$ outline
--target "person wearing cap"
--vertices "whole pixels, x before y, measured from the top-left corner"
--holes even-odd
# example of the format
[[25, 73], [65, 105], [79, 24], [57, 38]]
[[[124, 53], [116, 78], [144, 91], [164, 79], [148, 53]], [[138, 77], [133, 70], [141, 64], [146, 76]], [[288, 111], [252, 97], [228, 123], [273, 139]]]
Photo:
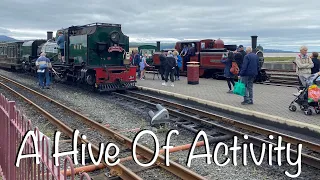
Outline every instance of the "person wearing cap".
[[240, 71], [241, 69], [244, 57], [246, 54], [246, 52], [244, 50], [243, 45], [239, 45], [239, 48], [238, 46], [237, 51], [234, 58], [235, 58], [235, 60], [239, 68]]
[[165, 70], [167, 62], [166, 56], [164, 50], [161, 50], [161, 53], [159, 57], [160, 61], [160, 65], [159, 72], [161, 76], [162, 80], [165, 80], [165, 75], [164, 77], [165, 71]]

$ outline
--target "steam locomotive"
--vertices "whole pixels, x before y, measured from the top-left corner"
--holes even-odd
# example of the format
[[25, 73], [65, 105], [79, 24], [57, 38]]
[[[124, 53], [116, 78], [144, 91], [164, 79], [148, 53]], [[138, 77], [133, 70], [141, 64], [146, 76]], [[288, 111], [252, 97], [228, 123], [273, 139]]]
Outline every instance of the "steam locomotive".
[[[212, 77], [218, 79], [223, 75], [225, 65], [220, 61], [222, 57], [228, 50], [233, 51], [237, 50], [237, 45], [225, 45], [221, 39], [216, 40], [210, 39], [203, 39], [205, 40], [189, 41], [182, 41], [176, 42], [175, 48], [180, 54], [186, 44], [186, 46], [193, 44], [194, 51], [194, 55], [190, 57], [190, 61], [195, 62], [199, 62], [200, 65], [199, 74], [200, 77], [207, 77], [205, 78]], [[255, 82], [261, 82], [268, 81], [269, 77], [266, 72], [266, 69], [262, 68], [264, 63], [263, 49], [261, 46], [257, 46], [257, 36], [251, 36], [252, 48], [254, 53], [256, 53], [259, 57], [259, 72], [255, 79]], [[157, 70], [160, 66], [160, 62], [159, 55], [161, 54], [160, 49], [160, 43], [158, 40], [157, 45], [157, 50], [153, 56], [153, 65]], [[183, 57], [183, 65], [181, 69], [180, 68], [180, 73], [185, 75], [187, 71], [187, 65], [186, 67], [187, 60]], [[170, 50], [165, 50], [166, 53]]]
[[[136, 79], [136, 67], [124, 64], [124, 60], [128, 58], [127, 53], [129, 50], [129, 37], [123, 34], [121, 28], [121, 24], [96, 23], [78, 26], [72, 26], [68, 28], [58, 30], [55, 38], [53, 38], [53, 32], [47, 32], [47, 40], [37, 40], [21, 42], [0, 43], [0, 67], [4, 67], [34, 73], [36, 73], [35, 61], [39, 56], [41, 52], [45, 52], [52, 63], [52, 74], [55, 80], [64, 82], [71, 81], [87, 87], [91, 87], [99, 92], [108, 91], [129, 89], [135, 87]], [[64, 49], [65, 63], [61, 63], [61, 53], [55, 40], [58, 36], [58, 32], [62, 32], [65, 38], [65, 47]]]

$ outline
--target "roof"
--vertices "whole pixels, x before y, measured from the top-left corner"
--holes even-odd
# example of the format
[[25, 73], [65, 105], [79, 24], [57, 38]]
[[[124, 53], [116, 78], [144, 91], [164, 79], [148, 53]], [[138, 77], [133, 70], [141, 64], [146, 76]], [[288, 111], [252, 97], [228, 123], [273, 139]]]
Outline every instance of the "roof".
[[120, 27], [121, 29], [121, 24], [106, 23], [102, 23], [96, 22], [97, 23], [93, 23], [84, 25], [79, 25], [71, 26], [67, 28], [62, 28], [57, 31], [65, 30], [69, 28], [73, 28], [75, 27], [82, 28], [95, 26], [99, 26], [102, 27], [100, 26], [111, 27]]
[[196, 43], [201, 41], [199, 40], [187, 40], [183, 41], [179, 41], [176, 43]]

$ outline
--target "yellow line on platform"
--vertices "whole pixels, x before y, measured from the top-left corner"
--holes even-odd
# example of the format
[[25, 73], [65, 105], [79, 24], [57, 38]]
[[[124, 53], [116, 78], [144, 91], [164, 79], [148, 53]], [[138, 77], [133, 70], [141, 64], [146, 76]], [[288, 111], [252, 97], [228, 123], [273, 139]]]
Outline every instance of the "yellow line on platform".
[[307, 128], [318, 133], [320, 133], [320, 126], [315, 125], [301, 122], [294, 120], [280, 117], [267, 114], [255, 111], [245, 109], [236, 107], [211, 101], [201, 99], [189, 96], [184, 95], [156, 89], [150, 88], [149, 87], [137, 86], [138, 89], [142, 90], [146, 90], [158, 93], [175, 97], [182, 99], [187, 100], [193, 101], [198, 103], [214, 107], [244, 115], [247, 115], [255, 117], [264, 119], [268, 121], [272, 121], [284, 124], [291, 126], [302, 128]]

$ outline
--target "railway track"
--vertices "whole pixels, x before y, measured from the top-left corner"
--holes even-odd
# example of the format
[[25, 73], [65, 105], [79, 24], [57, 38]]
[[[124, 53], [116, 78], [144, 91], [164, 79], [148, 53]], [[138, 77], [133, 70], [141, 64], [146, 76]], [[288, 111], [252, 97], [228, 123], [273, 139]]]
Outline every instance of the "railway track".
[[[181, 127], [196, 133], [200, 130], [205, 131], [209, 138], [213, 141], [218, 140], [227, 140], [230, 135], [244, 137], [244, 135], [248, 135], [248, 139], [242, 142], [252, 143], [257, 146], [261, 146], [262, 143], [271, 144], [277, 147], [278, 137], [282, 136], [282, 141], [293, 144], [303, 144], [304, 149], [301, 155], [302, 159], [302, 162], [315, 168], [320, 169], [320, 144], [319, 144], [278, 132], [261, 127], [260, 127], [226, 117], [201, 110], [181, 104], [159, 98], [134, 91], [129, 91], [128, 94], [113, 93], [113, 95], [123, 101], [134, 102], [146, 105], [151, 108], [155, 108], [156, 104], [161, 104], [169, 111], [172, 123], [174, 123]], [[291, 149], [291, 158], [294, 159], [297, 157], [297, 149]], [[269, 135], [273, 135], [273, 139], [271, 140]]]
[[[132, 149], [133, 145], [133, 141], [125, 136], [122, 135], [109, 128], [102, 125], [88, 118], [76, 111], [50, 98], [15, 81], [1, 75], [0, 76], [0, 85], [5, 89], [17, 96], [21, 98], [40, 112], [67, 137], [72, 138], [74, 129], [83, 130], [89, 128], [91, 133], [85, 135], [88, 137], [84, 139], [78, 135], [78, 143], [87, 144], [91, 144], [93, 153], [96, 159], [99, 155], [100, 149], [94, 144], [98, 144], [95, 139], [102, 139], [106, 140], [106, 138], [114, 140], [113, 142], [120, 144], [123, 148], [121, 153]], [[205, 179], [205, 178], [183, 166], [170, 160], [170, 166], [165, 166], [164, 162], [165, 162], [164, 156], [159, 155], [154, 166], [149, 167], [151, 168], [158, 167], [169, 172], [173, 175], [182, 179]], [[148, 169], [139, 167], [134, 171], [120, 163], [112, 167], [104, 162], [99, 165], [110, 170], [109, 177], [119, 177], [123, 179], [133, 180], [136, 179], [143, 179], [135, 173], [142, 172]], [[136, 146], [136, 152], [145, 159], [150, 161], [154, 157], [154, 152], [146, 147], [138, 143]], [[70, 116], [74, 119], [68, 122], [64, 120], [62, 114], [66, 112], [65, 117]], [[114, 162], [116, 159], [108, 158], [109, 162]], [[128, 157], [124, 157], [124, 159], [133, 159], [130, 155]], [[39, 102], [47, 104], [40, 106]], [[94, 132], [98, 133], [96, 137], [92, 133]]]
[[269, 85], [280, 86], [291, 87], [295, 87], [299, 86], [299, 84], [297, 76], [294, 72], [290, 71], [267, 71], [267, 74], [271, 76], [270, 77], [268, 81], [261, 83], [262, 84]]

